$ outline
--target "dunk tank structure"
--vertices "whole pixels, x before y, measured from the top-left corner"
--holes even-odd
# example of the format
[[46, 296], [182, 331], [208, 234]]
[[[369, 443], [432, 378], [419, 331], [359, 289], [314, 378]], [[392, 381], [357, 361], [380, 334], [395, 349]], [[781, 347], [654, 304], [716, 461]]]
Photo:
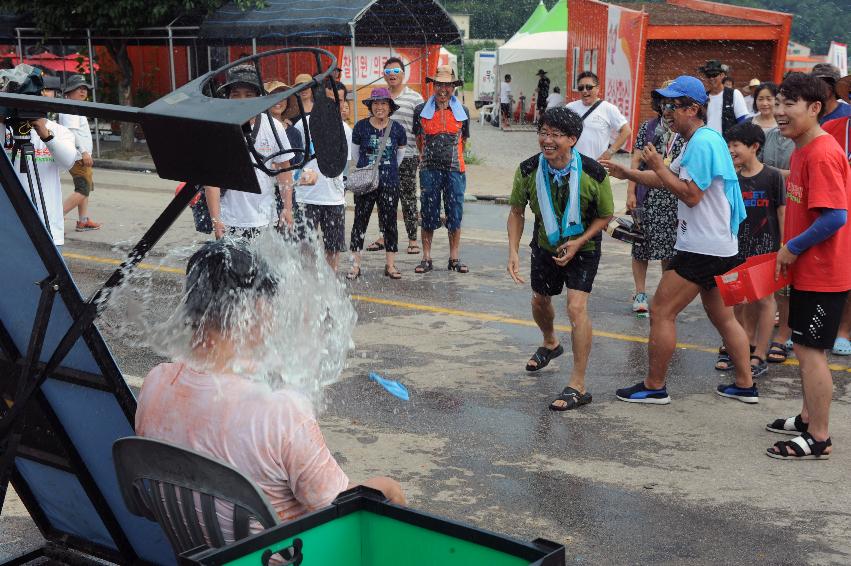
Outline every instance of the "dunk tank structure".
[[[118, 564], [171, 565], [179, 562], [159, 525], [129, 512], [122, 498], [113, 464], [112, 447], [115, 440], [132, 435], [136, 402], [95, 323], [111, 293], [142, 260], [189, 204], [201, 185], [207, 184], [258, 193], [255, 168], [272, 173], [254, 149], [244, 125], [279, 101], [310, 87], [316, 101], [311, 116], [313, 146], [319, 169], [327, 176], [338, 176], [345, 166], [345, 139], [336, 101], [326, 97], [323, 85], [338, 61], [330, 52], [317, 48], [288, 48], [241, 59], [194, 80], [142, 109], [6, 93], [0, 94], [0, 106], [35, 112], [53, 111], [142, 124], [159, 176], [186, 183], [117, 269], [88, 299], [83, 299], [31, 199], [32, 192], [20, 182], [9, 157], [0, 157], [0, 266], [3, 270], [0, 300], [0, 505], [11, 483], [47, 542], [45, 546], [7, 560], [4, 564], [21, 564], [45, 555], [76, 564], [102, 559]], [[280, 525], [220, 550], [201, 549], [179, 559], [184, 564], [268, 564], [271, 555], [300, 541], [299, 560], [288, 563], [321, 566], [336, 564], [443, 564], [536, 564], [549, 566], [564, 565], [564, 548], [545, 541], [521, 542], [386, 503], [372, 492], [345, 493], [332, 506], [292, 523]], [[253, 64], [262, 78], [260, 58], [290, 52], [309, 55], [314, 61], [313, 80], [277, 94], [250, 99], [230, 100], [212, 97], [217, 79], [236, 64]]]

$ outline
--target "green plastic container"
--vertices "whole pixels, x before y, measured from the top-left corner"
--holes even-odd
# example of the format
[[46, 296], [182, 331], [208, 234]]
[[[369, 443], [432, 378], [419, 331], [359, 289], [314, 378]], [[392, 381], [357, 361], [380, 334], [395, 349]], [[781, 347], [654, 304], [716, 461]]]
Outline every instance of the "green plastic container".
[[564, 547], [542, 539], [527, 543], [409, 509], [385, 503], [382, 494], [361, 486], [343, 494], [328, 508], [290, 523], [279, 525], [223, 549], [205, 551], [182, 557], [181, 565], [266, 566], [274, 554], [279, 563], [282, 555], [288, 558], [284, 563], [299, 566], [535, 566], [563, 566], [565, 562]]

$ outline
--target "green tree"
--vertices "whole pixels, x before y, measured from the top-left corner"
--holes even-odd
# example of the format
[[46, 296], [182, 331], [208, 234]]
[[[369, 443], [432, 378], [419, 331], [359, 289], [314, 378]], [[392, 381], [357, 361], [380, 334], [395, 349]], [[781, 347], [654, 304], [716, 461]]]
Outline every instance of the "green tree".
[[[89, 29], [100, 34], [117, 37], [105, 43], [119, 70], [117, 89], [119, 105], [133, 105], [131, 90], [134, 71], [128, 52], [128, 40], [120, 38], [136, 34], [140, 28], [166, 25], [177, 18], [185, 15], [194, 20], [207, 15], [224, 4], [226, 0], [41, 0], [27, 4], [19, 0], [0, 0], [0, 9], [8, 12], [22, 14], [31, 19], [39, 30], [47, 36], [63, 35], [70, 29]], [[133, 127], [129, 124], [122, 124], [122, 148], [129, 150], [133, 142]], [[236, 4], [243, 9], [262, 6], [262, 0], [236, 0]]]

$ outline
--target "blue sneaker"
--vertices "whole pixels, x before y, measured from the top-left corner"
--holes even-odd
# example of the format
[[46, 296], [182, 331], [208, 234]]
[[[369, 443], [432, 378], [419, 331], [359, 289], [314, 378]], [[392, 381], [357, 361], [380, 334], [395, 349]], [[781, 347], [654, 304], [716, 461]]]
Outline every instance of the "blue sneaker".
[[733, 383], [731, 384], [722, 384], [717, 387], [716, 393], [720, 396], [735, 399], [748, 404], [755, 404], [759, 402], [758, 393], [756, 384], [749, 388], [740, 388]]
[[642, 381], [630, 387], [616, 390], [616, 395], [619, 400], [632, 403], [657, 404], [669, 404], [670, 400], [665, 387], [658, 389], [647, 389]]

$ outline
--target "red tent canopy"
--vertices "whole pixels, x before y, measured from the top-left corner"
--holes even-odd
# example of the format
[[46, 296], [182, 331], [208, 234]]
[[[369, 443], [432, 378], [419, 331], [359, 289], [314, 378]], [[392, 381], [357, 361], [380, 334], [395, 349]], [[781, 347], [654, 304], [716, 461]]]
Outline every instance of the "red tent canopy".
[[[3, 58], [10, 59], [13, 65], [17, 65], [21, 63], [28, 64], [34, 66], [40, 66], [55, 72], [80, 73], [86, 74], [90, 73], [88, 57], [78, 53], [70, 54], [64, 57], [59, 56], [49, 52], [29, 56], [20, 61], [16, 53], [13, 52], [0, 55]], [[99, 70], [99, 65], [95, 64], [95, 71]]]

